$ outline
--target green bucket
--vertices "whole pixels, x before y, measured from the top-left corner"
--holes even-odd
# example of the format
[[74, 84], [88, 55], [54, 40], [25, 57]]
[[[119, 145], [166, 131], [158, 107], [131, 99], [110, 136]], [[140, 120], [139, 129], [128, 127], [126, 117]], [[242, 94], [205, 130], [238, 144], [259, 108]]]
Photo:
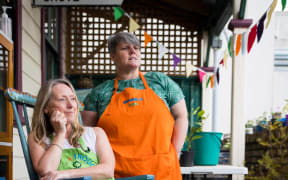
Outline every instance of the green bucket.
[[196, 135], [194, 136], [203, 136], [199, 139], [197, 139], [192, 142], [192, 146], [194, 154], [194, 165], [217, 165], [219, 160], [219, 156], [221, 145], [221, 141], [222, 133], [216, 132], [199, 132], [194, 134]]

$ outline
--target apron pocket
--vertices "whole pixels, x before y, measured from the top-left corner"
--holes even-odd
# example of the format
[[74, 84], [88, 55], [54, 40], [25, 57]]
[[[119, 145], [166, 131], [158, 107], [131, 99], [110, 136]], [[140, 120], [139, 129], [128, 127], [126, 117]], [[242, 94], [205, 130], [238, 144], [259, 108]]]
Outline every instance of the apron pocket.
[[151, 174], [155, 176], [155, 180], [158, 179], [170, 179], [168, 178], [171, 174], [172, 167], [173, 167], [171, 154], [160, 154], [145, 156], [137, 158], [127, 158], [119, 155], [115, 153], [116, 162], [115, 175], [116, 178], [123, 177], [136, 176], [138, 175]]

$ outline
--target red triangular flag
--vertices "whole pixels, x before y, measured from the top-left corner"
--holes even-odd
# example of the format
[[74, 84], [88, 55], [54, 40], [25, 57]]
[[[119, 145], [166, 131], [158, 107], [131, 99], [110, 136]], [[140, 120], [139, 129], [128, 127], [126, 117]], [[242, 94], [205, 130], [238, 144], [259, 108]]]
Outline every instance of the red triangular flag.
[[252, 28], [249, 34], [248, 39], [248, 44], [247, 49], [248, 53], [249, 53], [254, 43], [256, 37], [257, 31], [257, 24], [255, 24]]

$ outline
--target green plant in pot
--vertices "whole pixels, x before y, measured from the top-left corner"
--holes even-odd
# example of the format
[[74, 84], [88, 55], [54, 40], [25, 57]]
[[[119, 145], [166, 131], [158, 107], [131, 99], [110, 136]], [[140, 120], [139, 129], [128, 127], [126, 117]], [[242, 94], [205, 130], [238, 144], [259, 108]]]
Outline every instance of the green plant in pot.
[[204, 110], [200, 110], [200, 107], [195, 108], [197, 109], [192, 108], [192, 111], [190, 115], [189, 116], [197, 117], [196, 118], [196, 120], [192, 126], [190, 127], [187, 135], [185, 141], [186, 150], [182, 152], [180, 160], [180, 163], [182, 167], [188, 167], [193, 165], [193, 156], [192, 143], [193, 141], [201, 138], [203, 136], [199, 135], [195, 135], [195, 133], [200, 132], [202, 132], [203, 120], [204, 120], [208, 117], [205, 116], [205, 112]]

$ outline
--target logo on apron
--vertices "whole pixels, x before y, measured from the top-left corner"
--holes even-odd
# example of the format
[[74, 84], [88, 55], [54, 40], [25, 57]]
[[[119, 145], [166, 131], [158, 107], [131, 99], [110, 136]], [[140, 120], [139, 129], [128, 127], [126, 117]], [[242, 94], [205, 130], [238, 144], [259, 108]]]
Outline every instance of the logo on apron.
[[129, 107], [135, 106], [139, 104], [138, 103], [134, 101], [143, 101], [143, 98], [133, 98], [123, 101], [123, 104], [125, 104], [129, 103]]

